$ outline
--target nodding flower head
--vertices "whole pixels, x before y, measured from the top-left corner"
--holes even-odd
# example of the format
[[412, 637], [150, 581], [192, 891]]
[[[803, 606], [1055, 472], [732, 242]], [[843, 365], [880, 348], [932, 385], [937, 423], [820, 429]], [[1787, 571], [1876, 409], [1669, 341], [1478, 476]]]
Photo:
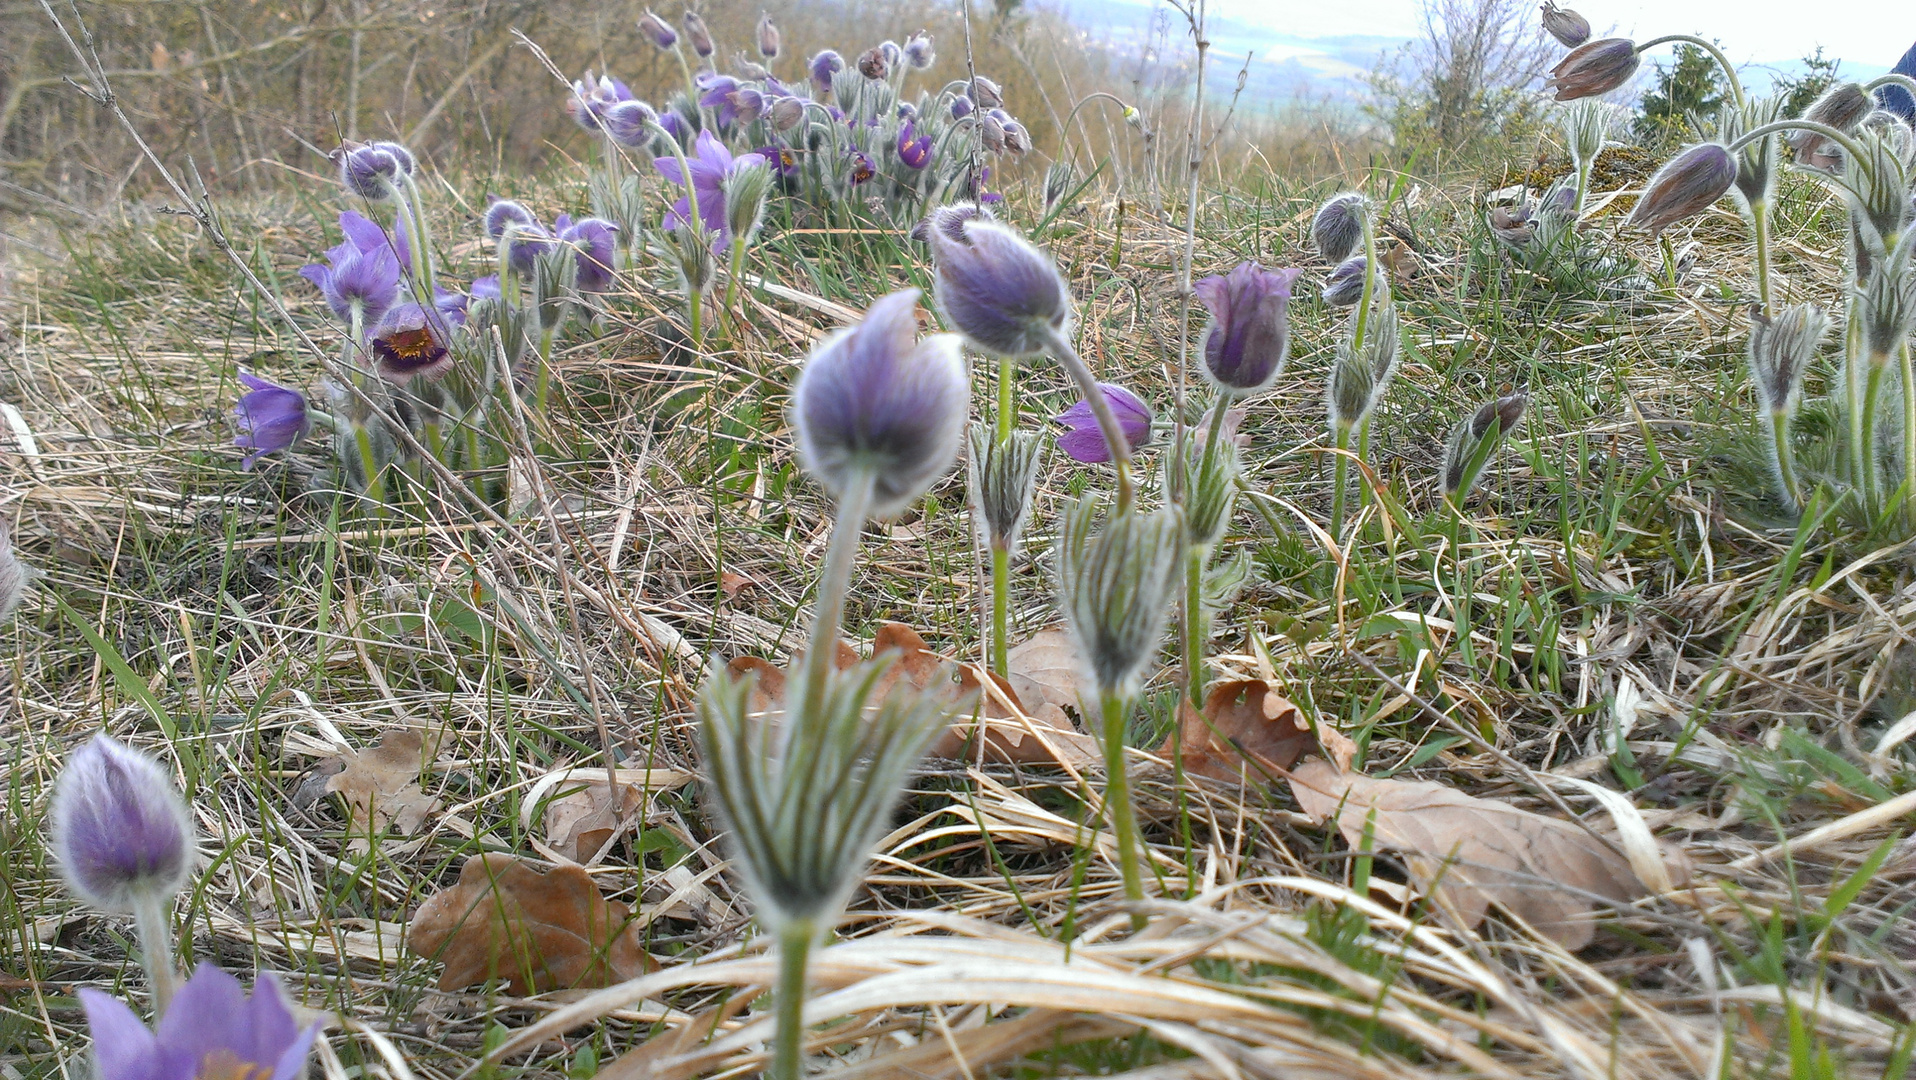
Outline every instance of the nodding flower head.
[[1470, 493], [1491, 453], [1521, 420], [1527, 407], [1527, 394], [1517, 393], [1486, 402], [1470, 417], [1456, 425], [1447, 440], [1442, 460], [1441, 479], [1445, 495], [1455, 501]]
[[1335, 307], [1348, 307], [1356, 305], [1361, 298], [1367, 270], [1367, 258], [1362, 255], [1355, 255], [1345, 260], [1334, 269], [1320, 295], [1324, 302]]
[[371, 348], [379, 374], [390, 382], [402, 385], [418, 380], [433, 381], [449, 371], [453, 363], [446, 339], [450, 335], [446, 321], [436, 310], [430, 312], [419, 304], [411, 302], [392, 308], [374, 331]]
[[1004, 102], [1001, 88], [990, 79], [983, 76], [972, 76], [969, 86], [969, 97], [981, 108], [990, 109], [1003, 107]]
[[773, 59], [779, 56], [781, 51], [781, 36], [777, 27], [768, 13], [762, 14], [756, 28], [756, 41], [759, 55], [766, 59]]
[[1329, 199], [1321, 206], [1313, 218], [1311, 233], [1313, 242], [1322, 256], [1330, 263], [1341, 263], [1356, 252], [1362, 242], [1365, 216], [1369, 213], [1368, 199], [1356, 192], [1344, 192]]
[[235, 978], [208, 963], [201, 963], [170, 1004], [155, 1030], [149, 1030], [125, 1003], [91, 987], [78, 990], [93, 1043], [98, 1080], [154, 1080], [158, 1078], [248, 1078], [252, 1080], [298, 1080], [306, 1073], [310, 1051], [321, 1026], [317, 1021], [302, 1028], [296, 1023], [283, 991], [270, 975], [262, 977], [249, 997]]
[[858, 186], [870, 181], [876, 176], [876, 168], [870, 157], [855, 148], [848, 148], [847, 152], [848, 166], [846, 174], [847, 183], [852, 186]]
[[248, 390], [238, 400], [232, 415], [236, 431], [234, 445], [249, 451], [242, 459], [241, 468], [248, 471], [264, 455], [289, 449], [310, 430], [311, 420], [304, 395], [241, 370], [237, 378]]
[[494, 240], [502, 239], [510, 228], [522, 228], [538, 224], [536, 217], [521, 203], [511, 199], [494, 198], [488, 205], [483, 218], [484, 232]]
[[900, 512], [949, 469], [955, 460], [970, 399], [957, 337], [941, 333], [917, 341], [916, 306], [920, 291], [908, 288], [879, 299], [858, 325], [830, 336], [811, 352], [792, 391], [792, 417], [802, 463], [835, 497], [842, 498], [864, 472], [873, 482], [871, 517], [887, 517]]
[[825, 49], [813, 56], [808, 63], [808, 70], [816, 95], [821, 97], [831, 92], [835, 75], [845, 69], [845, 61], [835, 50]]
[[1541, 8], [1541, 22], [1544, 30], [1565, 47], [1574, 49], [1589, 40], [1592, 30], [1588, 20], [1575, 11], [1558, 7], [1552, 0], [1545, 0]]
[[1694, 145], [1678, 153], [1652, 176], [1627, 222], [1647, 228], [1654, 237], [1676, 222], [1705, 210], [1726, 194], [1736, 182], [1738, 172], [1736, 159], [1725, 146], [1714, 142]]
[[659, 122], [658, 113], [647, 103], [636, 99], [615, 103], [606, 109], [600, 118], [605, 133], [617, 144], [628, 149], [645, 150], [651, 146], [657, 134], [655, 127]]
[[[1826, 125], [1846, 133], [1853, 132], [1873, 110], [1875, 102], [1862, 85], [1846, 81], [1833, 84], [1805, 110], [1802, 119]], [[1786, 138], [1799, 163], [1831, 171], [1840, 160], [1840, 149], [1815, 131], [1796, 131]]]
[[1628, 82], [1640, 65], [1640, 56], [1633, 41], [1622, 38], [1607, 38], [1589, 41], [1575, 48], [1553, 68], [1545, 89], [1553, 90], [1556, 101], [1567, 101], [1607, 94]]
[[401, 271], [398, 253], [383, 227], [353, 211], [344, 211], [339, 218], [346, 240], [326, 253], [329, 265], [314, 263], [301, 268], [300, 275], [318, 288], [337, 317], [351, 325], [356, 311], [362, 328], [375, 324], [398, 299]]
[[963, 228], [967, 222], [974, 220], [996, 220], [988, 208], [976, 203], [954, 203], [933, 209], [929, 215], [914, 225], [910, 233], [911, 239], [929, 243], [934, 229], [942, 233], [946, 239], [956, 243], [967, 243]]
[[1302, 271], [1294, 269], [1267, 270], [1255, 262], [1244, 262], [1227, 275], [1206, 277], [1194, 283], [1194, 291], [1213, 316], [1202, 346], [1207, 375], [1222, 391], [1236, 395], [1253, 393], [1269, 386], [1280, 374], [1288, 357], [1288, 309], [1292, 282]]
[[776, 98], [767, 111], [767, 118], [774, 129], [781, 132], [791, 131], [803, 120], [805, 109], [803, 100], [790, 96]]
[[889, 79], [891, 68], [885, 53], [879, 47], [874, 47], [861, 54], [857, 61], [857, 68], [864, 77], [873, 81], [884, 81]]
[[130, 912], [137, 903], [166, 900], [178, 892], [192, 869], [194, 834], [184, 803], [172, 779], [156, 762], [102, 733], [73, 752], [57, 779], [50, 809], [52, 849], [66, 882], [80, 898], [107, 911]]
[[637, 22], [639, 32], [660, 50], [670, 50], [678, 43], [678, 34], [670, 24], [648, 8]]
[[896, 148], [900, 160], [909, 167], [915, 170], [922, 170], [930, 163], [934, 141], [930, 135], [919, 135], [915, 137], [915, 125], [908, 121], [900, 128]]
[[615, 241], [616, 225], [599, 218], [586, 218], [565, 227], [559, 234], [559, 241], [574, 249], [576, 269], [575, 285], [582, 292], [603, 292], [610, 288], [614, 281]]
[[980, 140], [985, 150], [995, 155], [1004, 153], [1007, 145], [1006, 130], [1001, 120], [995, 116], [986, 115], [979, 125]]
[[1007, 226], [987, 218], [977, 217], [959, 222], [955, 230], [942, 225], [929, 231], [937, 272], [935, 296], [947, 322], [983, 351], [1009, 357], [1038, 355], [1046, 350], [1052, 337], [1067, 332], [1073, 314], [1068, 289], [1053, 260]]
[[706, 23], [698, 13], [688, 9], [681, 18], [687, 42], [700, 58], [710, 58], [716, 50], [714, 42]]
[[596, 79], [588, 69], [582, 79], [574, 82], [565, 103], [566, 111], [583, 130], [595, 132], [601, 130], [602, 117], [608, 109], [621, 102], [635, 100], [627, 84], [603, 74]]
[[925, 31], [921, 30], [911, 36], [903, 46], [903, 55], [906, 63], [914, 70], [924, 70], [932, 67], [936, 57], [932, 39]]
[[[1089, 401], [1082, 399], [1052, 419], [1070, 429], [1056, 438], [1057, 445], [1067, 456], [1082, 463], [1102, 463], [1112, 460], [1111, 449], [1106, 442], [1095, 412]], [[1153, 414], [1148, 404], [1131, 391], [1117, 384], [1100, 382], [1099, 386], [1122, 431], [1129, 449], [1134, 452], [1149, 443]]]
[[381, 202], [391, 198], [395, 187], [403, 177], [410, 177], [416, 170], [416, 160], [404, 146], [394, 142], [380, 141], [368, 144], [346, 143], [334, 154], [339, 163], [341, 184], [349, 194], [374, 202]]
[[968, 96], [957, 96], [952, 99], [949, 108], [950, 115], [953, 120], [962, 120], [970, 116], [975, 110], [976, 106]]
[[1764, 315], [1759, 305], [1752, 305], [1750, 311], [1752, 325], [1748, 356], [1752, 380], [1767, 410], [1773, 414], [1786, 414], [1794, 410], [1804, 377], [1831, 322], [1821, 306], [1804, 302], [1785, 309], [1773, 318]]

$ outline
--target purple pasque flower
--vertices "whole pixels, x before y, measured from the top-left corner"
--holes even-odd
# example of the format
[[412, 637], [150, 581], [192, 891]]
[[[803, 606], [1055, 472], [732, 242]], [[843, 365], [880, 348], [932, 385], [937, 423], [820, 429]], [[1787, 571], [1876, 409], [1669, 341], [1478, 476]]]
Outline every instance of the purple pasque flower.
[[617, 103], [634, 100], [634, 96], [626, 84], [607, 75], [602, 75], [595, 80], [589, 68], [581, 80], [574, 81], [565, 104], [566, 111], [582, 129], [592, 132], [600, 131], [604, 112]]
[[603, 292], [610, 288], [614, 280], [615, 242], [616, 225], [599, 218], [588, 218], [564, 226], [559, 233], [559, 240], [575, 249], [575, 286], [582, 292]]
[[781, 54], [781, 36], [777, 27], [768, 13], [763, 13], [756, 27], [756, 39], [759, 55], [766, 59], [774, 59]]
[[329, 265], [314, 263], [301, 268], [300, 275], [318, 288], [337, 317], [350, 324], [355, 310], [359, 312], [362, 327], [376, 323], [397, 300], [401, 275], [401, 265], [393, 241], [382, 227], [357, 212], [344, 211], [339, 220], [346, 241], [328, 250], [326, 255]]
[[528, 208], [513, 200], [495, 199], [488, 207], [484, 219], [485, 233], [506, 248], [505, 257], [513, 272], [522, 275], [530, 275], [540, 254], [557, 239], [555, 231], [544, 226]]
[[447, 345], [450, 334], [447, 315], [436, 305], [430, 312], [417, 303], [409, 302], [391, 309], [375, 330], [371, 342], [371, 349], [379, 375], [397, 385], [406, 385], [417, 379], [436, 380], [450, 370], [454, 360]]
[[776, 178], [788, 180], [796, 178], [800, 172], [797, 154], [789, 148], [781, 146], [767, 146], [758, 148], [753, 152], [766, 159]]
[[957, 336], [939, 333], [917, 341], [917, 289], [904, 289], [875, 301], [860, 324], [827, 337], [809, 356], [793, 388], [791, 419], [796, 431], [801, 462], [837, 497], [842, 499], [862, 473], [869, 473], [873, 483], [871, 517], [887, 517], [898, 513], [949, 469], [955, 460], [970, 400]]
[[937, 272], [935, 297], [948, 323], [984, 351], [1001, 356], [1030, 356], [1045, 353], [1053, 336], [1067, 333], [1072, 316], [1069, 291], [1053, 260], [1008, 226], [983, 217], [970, 217], [951, 227], [928, 230]]
[[687, 41], [700, 58], [709, 58], [716, 52], [716, 47], [707, 25], [701, 16], [695, 11], [688, 9], [683, 13], [682, 22]]
[[[728, 148], [709, 131], [701, 131], [694, 145], [694, 154], [688, 157], [686, 163], [692, 174], [690, 178], [691, 197], [696, 199], [699, 222], [704, 228], [720, 233], [714, 245], [716, 251], [729, 247], [730, 237], [725, 225], [725, 208], [722, 181], [728, 174], [741, 168], [766, 164], [765, 158], [755, 152], [734, 156]], [[689, 186], [677, 158], [660, 156], [654, 160], [654, 167], [669, 180], [682, 186]], [[680, 199], [668, 212], [664, 220], [664, 228], [671, 230], [690, 223], [692, 209], [688, 199]]]
[[102, 732], [73, 752], [58, 776], [50, 806], [52, 849], [63, 877], [78, 896], [97, 907], [116, 912], [132, 911], [139, 901], [169, 898], [179, 891], [193, 865], [194, 832], [182, 798], [169, 773], [151, 759]]
[[1320, 295], [1324, 302], [1334, 307], [1348, 307], [1356, 305], [1360, 301], [1367, 271], [1367, 257], [1360, 254], [1349, 257], [1334, 269]]
[[1688, 147], [1670, 159], [1649, 180], [1626, 223], [1648, 228], [1653, 238], [1675, 222], [1704, 211], [1730, 191], [1737, 178], [1738, 166], [1735, 156], [1722, 143], [1706, 142]]
[[231, 416], [237, 431], [233, 444], [249, 451], [241, 460], [241, 469], [250, 470], [261, 456], [292, 448], [312, 426], [305, 395], [256, 376], [242, 369], [238, 373], [238, 378], [248, 391], [239, 398]]
[[930, 163], [932, 155], [933, 139], [928, 135], [919, 135], [915, 137], [915, 124], [908, 120], [900, 129], [896, 147], [899, 158], [909, 167], [915, 170], [922, 170]]
[[410, 177], [416, 170], [416, 161], [409, 150], [396, 142], [376, 141], [368, 144], [349, 142], [343, 144], [334, 156], [338, 159], [342, 186], [351, 194], [373, 202], [382, 202], [392, 197], [393, 189], [402, 176]]
[[1623, 38], [1606, 38], [1588, 41], [1574, 49], [1552, 69], [1550, 78], [1546, 80], [1545, 88], [1554, 92], [1555, 101], [1567, 101], [1608, 94], [1627, 83], [1640, 66], [1640, 54], [1632, 40]]
[[1302, 272], [1296, 269], [1267, 270], [1255, 261], [1246, 261], [1225, 275], [1207, 277], [1192, 284], [1194, 290], [1213, 318], [1202, 345], [1207, 375], [1226, 393], [1242, 395], [1265, 389], [1278, 377], [1288, 357], [1288, 308], [1293, 280]]
[[637, 24], [640, 33], [650, 41], [659, 50], [670, 50], [677, 44], [678, 34], [672, 26], [648, 8], [640, 18]]
[[615, 103], [605, 109], [599, 119], [605, 133], [617, 144], [628, 149], [642, 150], [650, 147], [656, 137], [655, 125], [659, 124], [659, 116], [648, 103], [635, 99]]
[[249, 997], [236, 979], [211, 964], [201, 964], [177, 993], [154, 1031], [149, 1029], [125, 1003], [99, 990], [83, 987], [78, 992], [87, 1016], [99, 1080], [301, 1080], [321, 1024], [298, 1027], [282, 989], [270, 976], [262, 977]]
[[848, 148], [847, 153], [850, 162], [847, 173], [848, 183], [853, 186], [861, 185], [876, 177], [876, 168], [869, 156], [855, 148]]
[[921, 30], [909, 37], [903, 48], [903, 56], [908, 65], [914, 70], [924, 70], [930, 68], [935, 61], [935, 53], [932, 39], [925, 31]]
[[[1056, 438], [1059, 450], [1080, 463], [1100, 463], [1111, 461], [1110, 447], [1106, 443], [1096, 415], [1088, 401], [1081, 399], [1068, 410], [1052, 418], [1070, 429]], [[1149, 441], [1153, 414], [1148, 405], [1128, 389], [1113, 383], [1099, 382], [1100, 387], [1131, 450], [1136, 451]]]
[[995, 220], [995, 217], [987, 207], [974, 203], [956, 203], [934, 208], [927, 217], [918, 222], [910, 232], [911, 239], [929, 243], [933, 229], [943, 233], [947, 239], [960, 243], [965, 242], [964, 229], [966, 222], [973, 220]]
[[845, 61], [835, 50], [825, 49], [814, 56], [808, 63], [808, 70], [816, 95], [820, 97], [831, 92], [835, 75], [845, 69]]

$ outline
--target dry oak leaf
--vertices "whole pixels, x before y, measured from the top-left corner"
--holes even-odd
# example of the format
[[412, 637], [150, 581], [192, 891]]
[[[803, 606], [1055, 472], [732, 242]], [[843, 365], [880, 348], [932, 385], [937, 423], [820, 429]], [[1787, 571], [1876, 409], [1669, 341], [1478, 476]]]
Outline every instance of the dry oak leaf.
[[543, 820], [549, 843], [556, 850], [581, 865], [589, 864], [614, 833], [639, 812], [645, 800], [645, 789], [628, 781], [619, 785], [620, 798], [615, 805], [610, 783], [596, 780], [554, 799], [547, 806]]
[[1220, 681], [1209, 688], [1201, 712], [1181, 697], [1178, 738], [1167, 740], [1162, 752], [1167, 755], [1179, 751], [1183, 771], [1222, 781], [1275, 777], [1295, 763], [1303, 754], [1317, 748], [1317, 741], [1301, 711], [1262, 679]]
[[626, 904], [604, 899], [588, 873], [580, 866], [559, 866], [545, 873], [515, 857], [499, 852], [468, 858], [456, 884], [429, 897], [416, 912], [408, 929], [407, 948], [416, 955], [445, 964], [437, 987], [448, 992], [503, 977], [510, 993], [523, 995], [557, 989], [600, 988], [656, 970], [657, 964], [644, 950], [640, 929]]
[[416, 832], [437, 806], [437, 800], [426, 794], [417, 782], [425, 758], [425, 736], [416, 728], [397, 728], [386, 733], [378, 744], [365, 750], [341, 754], [344, 769], [331, 777], [325, 784], [325, 791], [343, 795], [348, 805], [350, 834], [363, 837], [373, 830], [368, 818], [379, 831], [388, 827], [405, 836]]
[[1354, 849], [1360, 847], [1369, 824], [1373, 850], [1398, 853], [1421, 890], [1440, 893], [1468, 928], [1479, 924], [1492, 901], [1527, 922], [1541, 934], [1574, 951], [1590, 943], [1596, 930], [1593, 895], [1628, 904], [1647, 892], [1627, 861], [1578, 824], [1542, 816], [1499, 802], [1473, 797], [1436, 783], [1399, 781], [1344, 772], [1320, 760], [1309, 761], [1291, 771], [1291, 787], [1303, 812], [1320, 822], [1334, 815], [1343, 838]]

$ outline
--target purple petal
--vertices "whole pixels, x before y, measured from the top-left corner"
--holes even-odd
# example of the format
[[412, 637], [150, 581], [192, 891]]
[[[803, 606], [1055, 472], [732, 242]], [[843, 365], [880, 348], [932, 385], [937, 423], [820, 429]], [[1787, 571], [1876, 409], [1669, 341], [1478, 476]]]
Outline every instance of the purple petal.
[[339, 220], [343, 232], [350, 243], [360, 252], [365, 252], [388, 247], [389, 242], [385, 229], [365, 216], [354, 211], [348, 210], [341, 213]]
[[157, 1033], [160, 1043], [171, 1054], [177, 1054], [192, 1062], [200, 1062], [216, 1050], [236, 1051], [234, 1036], [241, 1033], [247, 1019], [243, 989], [237, 979], [211, 964], [200, 964], [175, 996], [158, 1024]]
[[1056, 442], [1060, 450], [1073, 459], [1082, 463], [1103, 463], [1111, 460], [1108, 446], [1095, 423], [1090, 427], [1077, 429], [1057, 436]]
[[158, 1075], [160, 1071], [160, 1057], [158, 1040], [129, 1007], [118, 999], [96, 989], [84, 987], [77, 991], [86, 1014], [100, 1080], [141, 1080]]

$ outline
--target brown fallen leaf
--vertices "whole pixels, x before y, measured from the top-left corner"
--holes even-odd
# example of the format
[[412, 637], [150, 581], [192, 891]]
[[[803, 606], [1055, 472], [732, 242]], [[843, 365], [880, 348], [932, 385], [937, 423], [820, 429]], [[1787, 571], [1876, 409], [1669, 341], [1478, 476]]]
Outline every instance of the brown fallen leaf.
[[619, 799], [615, 802], [610, 784], [601, 780], [581, 784], [569, 783], [568, 787], [578, 787], [554, 799], [547, 805], [543, 819], [548, 841], [552, 848], [581, 865], [588, 865], [617, 830], [638, 813], [644, 801], [645, 790], [629, 781], [619, 785]]
[[658, 965], [644, 950], [639, 925], [625, 904], [604, 899], [588, 873], [579, 866], [560, 866], [544, 873], [512, 855], [491, 853], [467, 859], [455, 884], [431, 896], [417, 910], [408, 930], [407, 947], [413, 954], [445, 964], [438, 988], [451, 991], [502, 977], [510, 993], [522, 995], [557, 989], [600, 988], [655, 970]]
[[1291, 771], [1291, 787], [1303, 812], [1319, 822], [1335, 815], [1340, 833], [1353, 849], [1360, 847], [1369, 822], [1373, 850], [1398, 853], [1425, 894], [1436, 892], [1454, 909], [1466, 927], [1476, 927], [1493, 901], [1527, 922], [1539, 932], [1573, 951], [1591, 943], [1595, 929], [1594, 903], [1584, 893], [1626, 903], [1646, 895], [1646, 890], [1626, 861], [1578, 824], [1539, 815], [1499, 802], [1474, 797], [1436, 783], [1399, 781], [1343, 772], [1327, 762], [1311, 760]]
[[345, 767], [326, 781], [325, 790], [345, 797], [349, 814], [349, 833], [361, 837], [389, 827], [403, 836], [416, 832], [437, 806], [437, 800], [423, 792], [417, 781], [425, 759], [425, 735], [416, 728], [399, 728], [388, 731], [376, 746], [340, 755]]
[[1008, 680], [1032, 716], [1058, 726], [1068, 726], [1068, 712], [1080, 710], [1078, 690], [1081, 666], [1069, 634], [1060, 628], [1043, 631], [1007, 650]]
[[1417, 276], [1422, 267], [1421, 261], [1413, 250], [1396, 237], [1387, 238], [1385, 249], [1380, 257], [1380, 263], [1389, 273], [1394, 283], [1401, 285], [1407, 284]]
[[1209, 688], [1201, 712], [1184, 699], [1180, 704], [1180, 728], [1177, 739], [1167, 739], [1162, 753], [1179, 752], [1183, 771], [1226, 782], [1279, 776], [1305, 753], [1318, 747], [1309, 724], [1299, 709], [1260, 678], [1218, 682]]

